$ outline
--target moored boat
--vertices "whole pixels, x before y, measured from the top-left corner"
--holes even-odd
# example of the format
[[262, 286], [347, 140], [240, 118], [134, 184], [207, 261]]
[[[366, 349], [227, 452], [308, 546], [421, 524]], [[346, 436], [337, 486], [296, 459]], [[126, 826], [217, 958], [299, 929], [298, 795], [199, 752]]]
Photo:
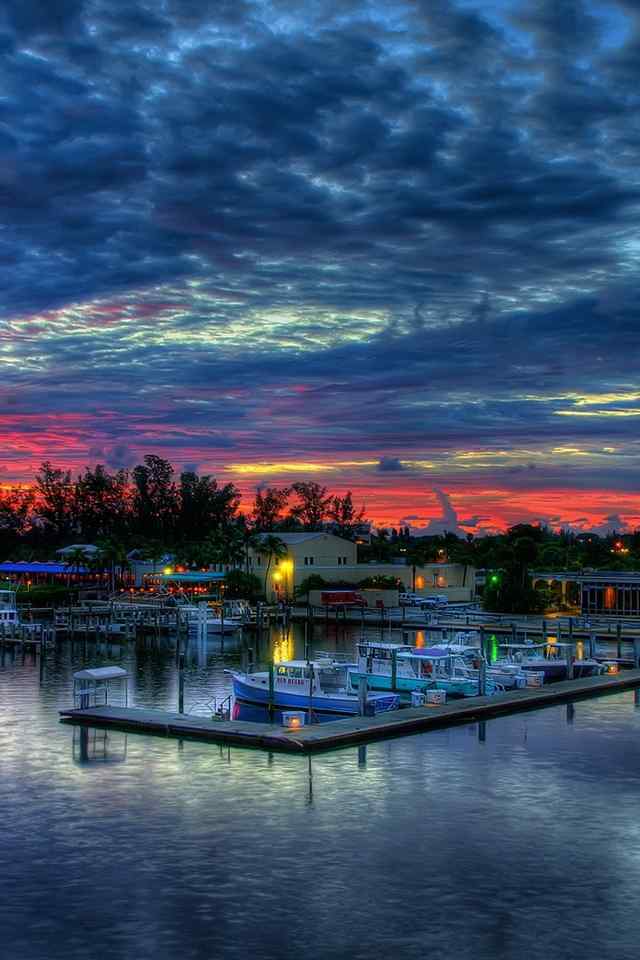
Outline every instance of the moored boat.
[[[271, 687], [269, 671], [247, 673], [231, 670], [225, 670], [232, 678], [234, 698], [246, 702], [267, 705], [271, 703], [274, 707], [346, 715], [357, 715], [360, 711], [360, 701], [358, 695], [349, 688], [348, 668], [352, 665], [327, 659], [309, 661], [299, 660], [285, 661], [274, 666], [273, 683]], [[401, 699], [394, 693], [384, 694], [372, 692], [367, 694], [366, 702], [367, 712], [380, 713], [397, 709]]]
[[[518, 669], [528, 672], [532, 671], [544, 675], [545, 682], [563, 680], [567, 679], [567, 655], [574, 645], [555, 641], [551, 643], [501, 643], [500, 648], [505, 651], [494, 663], [495, 668], [510, 669]], [[573, 659], [573, 676], [577, 678], [601, 674], [604, 666], [596, 660], [585, 658]]]
[[[360, 679], [366, 677], [369, 688], [376, 690], [395, 690], [409, 694], [414, 691], [441, 690], [454, 697], [477, 696], [480, 684], [479, 676], [472, 675], [460, 657], [455, 656], [446, 647], [414, 648], [404, 645], [384, 643], [360, 643], [358, 647], [358, 663], [348, 670], [352, 685], [356, 685]], [[499, 692], [505, 688], [488, 675], [485, 682], [485, 690], [488, 695]]]

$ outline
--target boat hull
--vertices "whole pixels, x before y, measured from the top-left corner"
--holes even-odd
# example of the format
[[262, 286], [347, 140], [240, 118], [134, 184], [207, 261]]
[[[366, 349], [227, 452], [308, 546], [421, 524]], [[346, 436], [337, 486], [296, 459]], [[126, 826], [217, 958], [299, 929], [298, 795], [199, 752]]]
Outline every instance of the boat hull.
[[[478, 681], [471, 678], [457, 677], [448, 678], [438, 677], [434, 679], [425, 679], [397, 676], [395, 688], [397, 691], [409, 693], [413, 691], [425, 692], [429, 690], [444, 690], [448, 696], [461, 697], [478, 695]], [[377, 690], [392, 690], [391, 677], [385, 674], [366, 674], [355, 671], [349, 672], [352, 685], [357, 685], [361, 677], [366, 677], [370, 689]], [[493, 693], [496, 686], [487, 678], [487, 693]]]
[[[359, 711], [359, 701], [355, 695], [336, 695], [316, 694], [310, 699], [309, 695], [276, 688], [273, 692], [272, 703], [275, 708], [294, 709], [317, 712], [322, 712], [346, 715], [357, 715]], [[243, 701], [267, 706], [269, 702], [269, 693], [268, 682], [247, 681], [242, 675], [231, 672], [234, 697]], [[378, 713], [396, 709], [399, 705], [399, 698], [397, 694], [390, 694], [389, 696], [369, 695], [367, 701], [369, 708]]]

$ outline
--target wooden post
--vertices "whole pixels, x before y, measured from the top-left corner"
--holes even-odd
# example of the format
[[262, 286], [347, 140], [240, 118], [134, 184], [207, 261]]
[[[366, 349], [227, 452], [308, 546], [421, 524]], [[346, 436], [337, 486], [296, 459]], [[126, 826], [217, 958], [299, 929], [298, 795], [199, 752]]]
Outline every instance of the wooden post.
[[366, 715], [367, 694], [368, 682], [366, 675], [364, 676], [360, 675], [358, 683], [358, 690], [359, 712], [360, 716]]
[[397, 687], [397, 650], [393, 649], [392, 652], [391, 675], [391, 689], [395, 694]]
[[487, 664], [486, 660], [483, 655], [480, 660], [479, 672], [478, 677], [478, 696], [486, 696], [486, 668]]
[[567, 680], [574, 680], [574, 653], [573, 644], [570, 640], [566, 648], [566, 660]]
[[596, 647], [595, 632], [592, 628], [589, 633], [589, 638], [588, 642], [589, 648], [589, 658], [592, 659], [594, 658], [596, 651]]
[[184, 711], [184, 654], [180, 653], [179, 659], [178, 680], [178, 712], [183, 715]]
[[314, 674], [312, 666], [309, 660], [307, 658], [307, 667], [309, 675], [309, 723], [311, 724], [313, 721], [313, 686]]
[[640, 638], [637, 636], [633, 636], [633, 655], [634, 669], [640, 669]]
[[617, 659], [620, 660], [622, 656], [622, 626], [619, 621], [616, 625], [616, 633], [617, 655]]
[[542, 624], [542, 640], [545, 645], [547, 642], [548, 631], [547, 627], [547, 623], [545, 619], [543, 617]]
[[273, 710], [274, 710], [275, 688], [274, 664], [273, 659], [270, 659], [268, 668], [269, 672], [268, 697], [268, 708], [270, 720], [272, 720]]

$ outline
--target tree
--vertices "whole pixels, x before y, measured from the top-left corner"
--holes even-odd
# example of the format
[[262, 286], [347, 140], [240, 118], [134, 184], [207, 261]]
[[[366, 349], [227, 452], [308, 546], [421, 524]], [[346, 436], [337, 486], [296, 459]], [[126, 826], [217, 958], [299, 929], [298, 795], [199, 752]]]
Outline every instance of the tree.
[[301, 523], [306, 530], [317, 530], [321, 529], [323, 521], [327, 516], [332, 499], [326, 488], [315, 482], [297, 482], [292, 485], [292, 489], [298, 497], [298, 502], [290, 509], [290, 516], [295, 520]]
[[250, 600], [260, 596], [262, 592], [262, 585], [260, 579], [253, 574], [248, 574], [240, 570], [231, 570], [226, 574], [225, 581], [225, 596], [231, 599], [245, 599]]
[[97, 464], [93, 470], [87, 467], [84, 473], [79, 476], [75, 484], [75, 507], [79, 531], [86, 542], [92, 542], [97, 538], [123, 534], [127, 523], [129, 507], [129, 480], [127, 471], [119, 471], [115, 474], [110, 474], [103, 465]]
[[234, 484], [229, 483], [219, 488], [216, 480], [208, 475], [200, 476], [191, 470], [181, 473], [178, 494], [179, 512], [178, 529], [182, 538], [187, 541], [196, 540], [231, 523], [239, 506], [240, 494]]
[[268, 557], [268, 561], [265, 573], [264, 584], [264, 588], [265, 596], [267, 593], [267, 587], [269, 572], [273, 559], [279, 560], [283, 559], [287, 554], [287, 546], [278, 536], [267, 535], [262, 538], [258, 551], [260, 555]]
[[130, 566], [125, 546], [120, 542], [112, 538], [108, 538], [98, 542], [99, 550], [99, 557], [103, 565], [108, 566], [110, 573], [110, 587], [112, 592], [115, 592], [116, 586], [118, 581], [122, 586], [124, 571], [129, 569]]
[[225, 526], [215, 531], [209, 540], [215, 562], [234, 567], [242, 563], [245, 557], [244, 538], [241, 530], [235, 526]]
[[307, 596], [311, 590], [321, 590], [327, 585], [327, 581], [321, 576], [317, 574], [311, 574], [302, 581], [295, 590], [296, 596], [300, 597]]
[[9, 556], [31, 529], [32, 513], [34, 498], [32, 491], [28, 490], [15, 489], [6, 491], [0, 491], [0, 550], [3, 556]]
[[36, 508], [39, 515], [49, 536], [56, 542], [67, 538], [77, 527], [77, 520], [75, 506], [75, 493], [70, 472], [54, 468], [49, 461], [44, 461], [35, 477], [36, 493]]
[[134, 486], [133, 505], [134, 519], [138, 533], [146, 537], [159, 537], [165, 543], [172, 541], [178, 513], [178, 496], [173, 477], [173, 467], [168, 461], [154, 455], [146, 455], [143, 465], [138, 465], [131, 471]]
[[364, 507], [356, 512], [353, 502], [351, 490], [342, 497], [338, 496], [331, 497], [327, 512], [328, 517], [335, 525], [337, 534], [341, 536], [349, 538], [353, 536], [358, 525], [364, 521]]
[[252, 517], [255, 530], [259, 532], [266, 532], [275, 529], [287, 504], [292, 488], [267, 487], [262, 490], [258, 489], [255, 496], [252, 512]]

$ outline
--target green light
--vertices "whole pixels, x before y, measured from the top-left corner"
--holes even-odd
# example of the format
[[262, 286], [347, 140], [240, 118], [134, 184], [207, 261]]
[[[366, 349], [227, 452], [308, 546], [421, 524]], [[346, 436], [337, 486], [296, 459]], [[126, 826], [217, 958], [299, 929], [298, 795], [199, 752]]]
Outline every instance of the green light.
[[497, 574], [493, 574], [490, 579], [490, 582], [494, 584], [498, 583], [499, 581], [499, 577]]

